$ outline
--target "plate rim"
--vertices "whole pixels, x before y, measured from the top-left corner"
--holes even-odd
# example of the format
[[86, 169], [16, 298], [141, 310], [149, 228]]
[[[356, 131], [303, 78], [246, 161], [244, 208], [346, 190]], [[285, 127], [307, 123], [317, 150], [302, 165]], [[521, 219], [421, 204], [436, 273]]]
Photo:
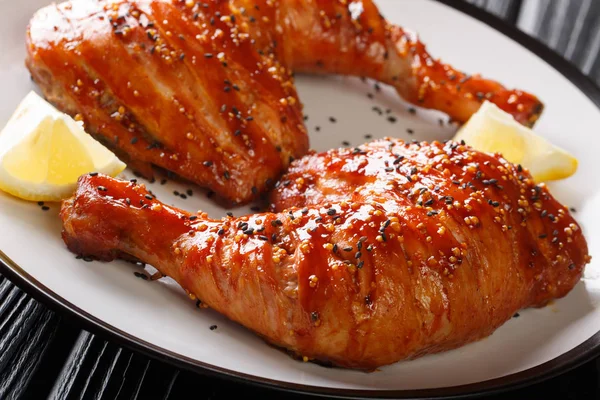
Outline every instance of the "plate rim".
[[[75, 321], [85, 329], [105, 339], [171, 365], [198, 373], [232, 380], [238, 382], [283, 391], [342, 398], [442, 398], [451, 399], [471, 397], [502, 392], [533, 384], [548, 379], [572, 369], [590, 360], [600, 354], [600, 331], [571, 350], [547, 362], [519, 372], [493, 379], [464, 385], [427, 389], [403, 390], [371, 390], [331, 388], [285, 382], [239, 372], [205, 363], [176, 353], [138, 338], [115, 327], [84, 311], [48, 288], [23, 269], [0, 250], [0, 272], [22, 290], [54, 311]], [[497, 17], [469, 3], [452, 0], [434, 0], [439, 3], [461, 12], [487, 25], [513, 40], [542, 59], [572, 83], [600, 109], [600, 88], [571, 63], [546, 45]]]

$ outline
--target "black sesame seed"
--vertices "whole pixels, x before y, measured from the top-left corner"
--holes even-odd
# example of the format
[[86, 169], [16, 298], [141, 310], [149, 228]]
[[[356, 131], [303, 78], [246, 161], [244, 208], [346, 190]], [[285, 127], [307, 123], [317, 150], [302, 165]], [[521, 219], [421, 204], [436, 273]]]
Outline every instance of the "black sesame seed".
[[217, 325], [211, 325], [209, 329], [212, 331], [217, 329]]
[[173, 194], [176, 196], [179, 196], [181, 194], [179, 192], [175, 190], [174, 192], [173, 190]]
[[412, 135], [414, 133], [413, 129], [407, 128], [406, 130], [408, 134]]
[[317, 321], [319, 319], [319, 315], [318, 312], [312, 311], [314, 312], [311, 312], [310, 316], [312, 321]]
[[351, 144], [350, 142], [346, 141], [342, 141], [342, 144], [345, 146], [350, 146]]
[[356, 251], [355, 258], [358, 259], [362, 256], [362, 254], [359, 250], [357, 253]]
[[232, 212], [228, 212], [225, 214], [229, 217], [233, 217], [233, 213]]
[[541, 239], [547, 238], [548, 235], [546, 234], [541, 234], [537, 237]]
[[[98, 172], [93, 172], [89, 173], [89, 176], [93, 177], [98, 175]], [[43, 205], [43, 202], [42, 203]]]
[[97, 189], [99, 191], [107, 191], [108, 189], [106, 187], [102, 186], [98, 186]]
[[254, 229], [253, 228], [249, 228], [245, 230], [244, 229], [243, 234], [249, 235], [252, 235], [254, 233]]
[[206, 58], [212, 58], [213, 56], [213, 54], [211, 53], [205, 53], [204, 56]]
[[133, 273], [135, 276], [144, 280], [148, 280], [148, 276], [146, 274], [142, 273], [136, 271], [136, 272]]
[[347, 252], [349, 252], [353, 250], [354, 249], [350, 246], [346, 246], [348, 247], [344, 247], [343, 250]]
[[568, 268], [570, 270], [572, 270], [577, 266], [573, 263], [569, 265]]
[[337, 119], [333, 117], [329, 117], [329, 121], [332, 123], [336, 123], [337, 121]]
[[513, 318], [517, 318], [521, 315], [519, 313], [515, 313], [513, 316]]
[[361, 269], [363, 267], [364, 263], [364, 261], [362, 260], [358, 262], [356, 266], [357, 266], [358, 269]]
[[149, 200], [153, 200], [154, 199], [151, 195], [147, 194], [144, 196], [144, 197]]
[[254, 118], [251, 116], [247, 116], [249, 117], [246, 117], [247, 122], [248, 121], [252, 121]]
[[559, 239], [557, 238], [559, 237], [552, 237], [554, 238], [550, 241], [553, 243], [557, 243]]
[[91, 257], [89, 256], [85, 256], [81, 258], [83, 259], [83, 261], [87, 262], [91, 262], [95, 260]]
[[337, 211], [334, 209], [332, 208], [328, 210], [327, 213], [327, 214], [331, 216], [335, 215]]
[[268, 241], [268, 237], [264, 235], [259, 235], [258, 237], [259, 239], [264, 241]]
[[227, 180], [231, 179], [230, 178], [230, 174], [229, 171], [225, 171], [223, 174], [223, 177]]
[[46, 211], [50, 210], [50, 207], [46, 206], [42, 206], [41, 209], [44, 211]]
[[273, 227], [282, 226], [283, 224], [284, 223], [280, 220], [278, 219], [276, 219], [271, 221], [271, 224]]
[[274, 242], [276, 242], [277, 237], [275, 233], [272, 233], [271, 237], [271, 241]]
[[320, 126], [316, 126], [315, 129], [317, 132], [320, 131], [321, 127], [320, 129]]

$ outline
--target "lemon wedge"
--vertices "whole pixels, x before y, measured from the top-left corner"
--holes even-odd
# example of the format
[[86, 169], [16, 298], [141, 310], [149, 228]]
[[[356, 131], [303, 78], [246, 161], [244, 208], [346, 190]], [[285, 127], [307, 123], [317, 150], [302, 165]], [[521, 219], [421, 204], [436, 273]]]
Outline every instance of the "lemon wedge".
[[22, 199], [34, 201], [58, 201], [71, 195], [75, 188], [78, 177], [88, 172], [97, 172], [113, 176], [118, 175], [127, 166], [111, 152], [85, 132], [82, 125], [58, 110], [34, 92], [30, 92], [19, 105], [0, 134], [0, 189]]
[[528, 128], [520, 124], [510, 115], [491, 102], [485, 101], [480, 108], [457, 133], [453, 140], [459, 141], [464, 140], [469, 145], [477, 150], [490, 153], [501, 153], [505, 159], [515, 164], [519, 164], [528, 169], [536, 182], [540, 182], [564, 179], [574, 174], [578, 166], [578, 160], [568, 152], [554, 145]]

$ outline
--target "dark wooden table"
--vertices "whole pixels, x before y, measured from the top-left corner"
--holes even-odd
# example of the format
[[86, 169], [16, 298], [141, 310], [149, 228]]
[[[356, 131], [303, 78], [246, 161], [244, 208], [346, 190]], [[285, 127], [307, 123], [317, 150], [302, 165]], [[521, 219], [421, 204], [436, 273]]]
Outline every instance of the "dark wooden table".
[[[213, 399], [237, 397], [241, 394], [250, 398], [300, 398], [303, 396], [269, 390], [187, 372], [123, 348], [81, 329], [79, 323], [51, 311], [24, 293], [0, 275], [0, 399], [172, 399], [188, 398]], [[600, 82], [600, 0], [468, 0], [545, 43], [569, 60], [596, 82]], [[550, 398], [571, 399], [600, 399], [600, 357], [549, 380], [526, 387], [487, 397], [493, 399]]]

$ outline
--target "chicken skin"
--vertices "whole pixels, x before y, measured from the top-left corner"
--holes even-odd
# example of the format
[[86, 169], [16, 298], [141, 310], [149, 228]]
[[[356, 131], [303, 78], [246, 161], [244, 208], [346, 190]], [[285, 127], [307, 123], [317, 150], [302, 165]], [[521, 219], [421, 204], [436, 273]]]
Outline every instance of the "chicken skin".
[[535, 185], [528, 172], [496, 155], [481, 154], [460, 143], [407, 143], [392, 139], [371, 142], [355, 149], [343, 149], [310, 155], [294, 162], [273, 193], [273, 212], [211, 220], [204, 213], [193, 214], [159, 203], [142, 185], [94, 174], [81, 176], [76, 194], [62, 205], [63, 239], [72, 252], [108, 261], [120, 257], [142, 260], [178, 282], [193, 297], [297, 356], [342, 367], [370, 370], [397, 361], [448, 350], [488, 336], [521, 308], [543, 306], [552, 299], [564, 296], [575, 286], [590, 258], [582, 232], [565, 207], [558, 203], [544, 186]]
[[84, 122], [86, 129], [141, 174], [152, 178], [153, 165], [213, 190], [233, 203], [245, 203], [271, 187], [292, 160], [306, 154], [309, 145], [300, 102], [294, 85], [293, 72], [332, 73], [369, 77], [391, 85], [409, 102], [443, 111], [459, 122], [465, 122], [486, 98], [510, 113], [523, 124], [532, 125], [542, 111], [542, 103], [532, 95], [518, 90], [508, 90], [496, 82], [464, 74], [433, 59], [415, 35], [388, 23], [370, 0], [348, 2], [329, 0], [241, 0], [196, 2], [188, 0], [100, 0], [67, 2], [43, 8], [35, 14], [27, 30], [27, 66], [46, 98], [61, 110]]

